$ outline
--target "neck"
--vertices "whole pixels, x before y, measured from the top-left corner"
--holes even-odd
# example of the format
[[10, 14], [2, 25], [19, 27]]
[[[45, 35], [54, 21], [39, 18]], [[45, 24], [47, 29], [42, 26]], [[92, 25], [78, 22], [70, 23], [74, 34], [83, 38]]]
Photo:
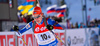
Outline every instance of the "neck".
[[43, 17], [40, 23], [36, 23], [40, 25], [43, 23]]

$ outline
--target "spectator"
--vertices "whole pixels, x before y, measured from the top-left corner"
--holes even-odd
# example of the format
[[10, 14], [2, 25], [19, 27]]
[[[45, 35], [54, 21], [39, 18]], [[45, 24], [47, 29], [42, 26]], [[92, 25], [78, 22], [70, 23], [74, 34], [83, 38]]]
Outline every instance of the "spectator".
[[75, 23], [75, 28], [78, 28], [78, 22]]
[[74, 27], [72, 22], [71, 25], [72, 30]]

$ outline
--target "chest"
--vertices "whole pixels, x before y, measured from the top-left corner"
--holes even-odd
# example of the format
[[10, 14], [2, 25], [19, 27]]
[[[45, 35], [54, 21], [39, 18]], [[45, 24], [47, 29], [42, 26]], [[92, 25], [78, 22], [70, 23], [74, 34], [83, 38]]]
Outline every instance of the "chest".
[[48, 31], [48, 29], [46, 29], [44, 22], [40, 25], [39, 25], [36, 23], [34, 31], [34, 33], [42, 33]]

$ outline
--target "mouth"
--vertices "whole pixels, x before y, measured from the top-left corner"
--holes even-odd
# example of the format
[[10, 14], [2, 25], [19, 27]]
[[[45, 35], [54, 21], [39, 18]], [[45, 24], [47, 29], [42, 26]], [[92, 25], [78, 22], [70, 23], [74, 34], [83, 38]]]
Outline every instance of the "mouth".
[[35, 22], [39, 23], [39, 20], [38, 20]]

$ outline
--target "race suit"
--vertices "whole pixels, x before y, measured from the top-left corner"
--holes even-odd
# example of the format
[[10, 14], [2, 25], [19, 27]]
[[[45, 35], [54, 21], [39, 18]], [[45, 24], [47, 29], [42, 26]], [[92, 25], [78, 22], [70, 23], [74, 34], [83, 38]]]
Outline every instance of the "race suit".
[[[56, 46], [58, 42], [54, 35], [46, 28], [43, 18], [41, 22], [42, 23], [37, 24], [36, 22], [35, 27], [35, 29], [31, 28], [33, 27], [34, 20], [28, 23], [23, 29], [19, 31], [21, 34], [25, 32], [25, 31], [32, 30], [33, 31], [34, 29], [34, 34], [36, 38], [39, 45], [40, 46]], [[46, 20], [47, 24], [51, 25], [54, 25], [56, 22], [48, 18], [46, 18]], [[56, 29], [63, 29], [59, 24], [55, 24], [57, 25], [53, 26], [55, 30]]]

